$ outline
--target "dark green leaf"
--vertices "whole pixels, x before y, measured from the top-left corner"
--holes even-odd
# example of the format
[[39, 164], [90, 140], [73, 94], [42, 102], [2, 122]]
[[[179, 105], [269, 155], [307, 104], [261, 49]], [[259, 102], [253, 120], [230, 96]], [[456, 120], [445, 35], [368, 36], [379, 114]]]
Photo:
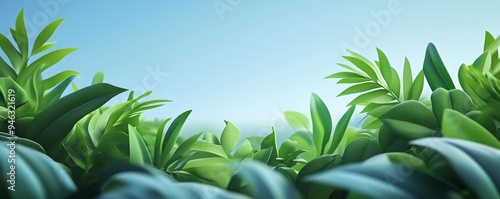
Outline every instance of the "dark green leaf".
[[427, 47], [424, 63], [423, 70], [428, 83], [432, 90], [442, 87], [447, 90], [454, 89], [455, 87], [451, 78], [434, 44], [430, 43]]

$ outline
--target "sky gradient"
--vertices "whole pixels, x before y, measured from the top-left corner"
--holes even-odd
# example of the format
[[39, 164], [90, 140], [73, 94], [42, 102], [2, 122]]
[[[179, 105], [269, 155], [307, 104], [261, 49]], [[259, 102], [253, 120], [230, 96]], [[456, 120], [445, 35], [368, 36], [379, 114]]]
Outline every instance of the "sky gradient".
[[[463, 63], [471, 63], [481, 53], [485, 31], [489, 31], [495, 36], [500, 34], [499, 13], [500, 1], [487, 0], [483, 1], [447, 0], [442, 1], [420, 0], [346, 1], [287, 1], [283, 0], [265, 1], [227, 0], [191, 1], [121, 1], [115, 0], [99, 1], [51, 0], [17, 1], [0, 0], [0, 32], [7, 35], [9, 27], [13, 27], [16, 15], [24, 7], [30, 34], [38, 33], [49, 22], [59, 18], [66, 18], [52, 39], [59, 42], [54, 48], [75, 47], [79, 49], [43, 75], [48, 76], [58, 71], [68, 69], [80, 71], [79, 78], [74, 81], [80, 88], [89, 85], [94, 74], [99, 71], [104, 72], [106, 82], [140, 92], [151, 89], [154, 93], [147, 99], [169, 99], [174, 101], [158, 109], [146, 112], [147, 119], [173, 117], [188, 109], [194, 109], [183, 132], [189, 134], [205, 131], [220, 133], [224, 126], [224, 120], [230, 120], [245, 134], [268, 134], [272, 125], [280, 133], [289, 133], [290, 129], [284, 125], [282, 113], [288, 109], [309, 114], [309, 100], [312, 92], [317, 93], [327, 104], [335, 121], [339, 119], [351, 97], [335, 98], [345, 86], [335, 84], [336, 80], [324, 80], [327, 75], [341, 70], [335, 63], [343, 62], [344, 48], [350, 48], [371, 59], [376, 59], [376, 46], [384, 51], [394, 67], [401, 71], [405, 56], [409, 58], [415, 75], [421, 69], [425, 48], [432, 41], [437, 47], [452, 76], [456, 79], [458, 66]], [[124, 100], [124, 95], [113, 99], [112, 103]]]

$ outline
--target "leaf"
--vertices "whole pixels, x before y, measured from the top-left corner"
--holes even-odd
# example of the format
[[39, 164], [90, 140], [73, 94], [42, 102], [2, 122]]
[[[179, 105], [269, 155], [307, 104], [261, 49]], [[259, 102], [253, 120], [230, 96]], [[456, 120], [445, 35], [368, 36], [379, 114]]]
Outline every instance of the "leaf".
[[374, 103], [388, 103], [394, 101], [394, 98], [388, 95], [389, 94], [387, 90], [383, 89], [377, 89], [379, 90], [374, 90], [360, 95], [358, 96], [349, 103], [348, 106], [357, 105], [357, 104]]
[[22, 58], [20, 53], [19, 52], [9, 40], [4, 35], [0, 33], [0, 47], [9, 59], [13, 67], [19, 72], [22, 68], [23, 67], [22, 62]]
[[424, 72], [425, 71], [421, 70], [416, 77], [411, 87], [409, 97], [407, 100], [419, 100], [421, 94], [423, 90], [424, 82]]
[[338, 155], [326, 154], [315, 158], [308, 163], [299, 171], [298, 175], [298, 179], [302, 179], [310, 175], [332, 168], [339, 166], [342, 164], [342, 158]]
[[391, 84], [389, 84], [389, 85], [390, 90], [397, 99], [398, 97], [399, 99], [401, 90], [400, 85], [400, 81], [399, 76], [397, 72], [394, 68], [391, 68], [391, 72], [392, 78]]
[[185, 152], [196, 151], [200, 151], [212, 154], [223, 158], [228, 159], [228, 157], [225, 152], [222, 146], [211, 143], [204, 140], [197, 140], [188, 148], [190, 149]]
[[243, 143], [241, 145], [236, 151], [233, 157], [236, 159], [241, 160], [247, 158], [249, 154], [253, 154], [253, 150], [250, 141], [249, 142], [246, 138]]
[[52, 88], [63, 81], [69, 78], [78, 74], [78, 72], [77, 71], [67, 70], [65, 71], [59, 72], [59, 73], [55, 75], [44, 80], [43, 81], [43, 86], [45, 90]]
[[428, 147], [438, 152], [446, 158], [451, 165], [455, 172], [470, 189], [476, 194], [478, 198], [500, 198], [500, 195], [494, 184], [492, 180], [481, 166], [470, 156], [459, 148], [447, 143], [446, 143], [445, 139], [433, 138], [426, 138], [413, 141], [412, 140], [412, 144]]
[[278, 157], [278, 152], [276, 134], [274, 128], [272, 128], [272, 133], [271, 133], [262, 140], [261, 145], [261, 149], [271, 149], [271, 153], [269, 159], [266, 163], [267, 163], [270, 165], [274, 166], [278, 164], [278, 161], [276, 160]]
[[107, 84], [97, 84], [81, 89], [62, 98], [55, 104], [44, 111], [34, 118], [32, 124], [28, 129], [29, 135], [42, 145], [50, 155], [50, 150], [59, 145], [64, 138], [71, 130], [76, 122], [89, 113], [100, 107], [110, 99], [116, 95], [126, 90]]
[[361, 77], [365, 77], [355, 72], [337, 72], [339, 73], [335, 73], [330, 75], [326, 77], [326, 79], [335, 78], [346, 78]]
[[170, 125], [166, 133], [163, 138], [162, 145], [161, 150], [162, 148], [162, 153], [161, 164], [159, 165], [165, 165], [165, 162], [170, 158], [170, 154], [175, 144], [180, 132], [183, 125], [187, 119], [187, 118], [192, 111], [188, 110], [188, 111], [184, 112], [177, 117], [173, 121]]
[[265, 166], [261, 164], [253, 162], [248, 163], [240, 164], [236, 170], [236, 175], [240, 176], [248, 185], [251, 192], [251, 196], [254, 198], [277, 198], [298, 199], [300, 198], [300, 194], [291, 183], [280, 174]]
[[13, 68], [7, 64], [0, 55], [0, 77], [11, 77], [9, 78], [16, 79], [17, 77], [17, 75]]
[[407, 139], [414, 139], [434, 135], [439, 126], [435, 117], [432, 111], [420, 101], [406, 101], [393, 107], [379, 117], [381, 120], [388, 129], [400, 137]]
[[225, 121], [226, 125], [221, 135], [221, 145], [225, 152], [226, 152], [227, 156], [230, 156], [231, 153], [238, 142], [240, 137], [240, 133], [238, 129], [230, 122], [229, 121]]
[[403, 72], [403, 91], [404, 95], [403, 95], [405, 100], [409, 100], [410, 98], [411, 90], [413, 82], [412, 72], [410, 63], [409, 62], [408, 58], [405, 57], [404, 67]]
[[364, 77], [354, 77], [350, 78], [347, 78], [341, 79], [336, 83], [339, 84], [345, 84], [356, 83], [360, 83], [364, 82], [371, 81], [371, 79]]
[[33, 54], [34, 56], [33, 52], [34, 52], [38, 51], [40, 47], [46, 43], [48, 39], [52, 36], [55, 31], [64, 19], [59, 19], [52, 22], [43, 29], [39, 34], [35, 40], [32, 51], [32, 56]]
[[16, 42], [17, 43], [22, 56], [27, 60], [28, 50], [28, 36], [24, 19], [24, 9], [22, 9], [18, 15], [16, 21], [14, 34], [12, 34]]
[[309, 130], [310, 126], [310, 124], [308, 118], [303, 114], [299, 112], [291, 111], [285, 111], [284, 114], [285, 118], [287, 122], [293, 129], [297, 131], [300, 130]]
[[33, 56], [40, 53], [48, 50], [54, 46], [57, 42], [48, 42], [39, 47], [36, 51], [32, 51], [31, 56]]
[[380, 66], [380, 70], [383, 77], [389, 86], [391, 85], [393, 81], [392, 72], [392, 67], [391, 67], [388, 59], [384, 53], [379, 49], [377, 47], [377, 52], [379, 60]]
[[479, 124], [473, 120], [462, 114], [454, 110], [450, 109], [446, 109], [443, 114], [442, 131], [444, 137], [456, 138], [475, 142], [487, 145], [495, 148], [500, 149], [500, 143], [489, 131]]
[[345, 95], [357, 93], [364, 92], [377, 88], [381, 88], [382, 87], [378, 84], [371, 82], [365, 82], [367, 83], [362, 83], [351, 86], [340, 93], [337, 97]]
[[366, 73], [368, 77], [370, 77], [373, 81], [377, 82], [378, 78], [373, 68], [372, 68], [366, 63], [359, 59], [355, 57], [347, 56], [343, 56], [343, 58], [347, 60], [353, 64], [365, 73]]
[[[159, 168], [162, 168], [167, 167], [175, 161], [176, 161], [184, 154], [189, 151], [193, 151], [192, 150], [191, 146], [195, 143], [202, 133], [198, 133], [188, 138], [181, 143], [177, 148], [173, 154], [167, 161], [165, 164], [166, 165], [158, 165]], [[162, 157], [158, 157], [158, 159], [160, 158]]]
[[423, 70], [428, 83], [432, 90], [442, 87], [447, 90], [454, 89], [455, 87], [451, 78], [434, 44], [429, 43], [427, 47], [426, 54], [424, 60], [424, 65]]
[[67, 88], [73, 80], [76, 77], [74, 76], [70, 76], [68, 77], [58, 85], [50, 91], [46, 92], [43, 98], [42, 103], [40, 107], [40, 110], [44, 110], [55, 103], [60, 99], [63, 93]]
[[40, 72], [42, 72], [60, 61], [70, 53], [75, 51], [78, 49], [74, 48], [63, 48], [65, 49], [61, 49], [53, 51], [39, 58], [28, 65], [29, 66], [20, 72], [20, 73], [17, 81], [22, 83], [20, 84], [24, 84], [29, 77], [33, 75], [36, 70], [40, 70]]
[[104, 81], [104, 73], [100, 71], [98, 72], [94, 75], [94, 76], [92, 80], [92, 83], [91, 84], [103, 83]]
[[355, 108], [355, 106], [351, 106], [344, 114], [340, 119], [337, 124], [335, 129], [331, 145], [330, 146], [327, 153], [330, 154], [332, 154], [337, 148], [340, 143], [349, 124], [351, 118], [354, 112]]
[[346, 164], [358, 162], [365, 160], [371, 157], [380, 153], [381, 153], [381, 150], [377, 141], [373, 139], [362, 137], [360, 137], [349, 143], [345, 149], [342, 159], [343, 164]]
[[330, 139], [332, 131], [332, 120], [328, 109], [324, 103], [319, 96], [314, 93], [311, 96], [310, 108], [313, 130], [313, 138], [318, 154], [323, 154], [326, 149], [326, 146]]
[[139, 132], [137, 131], [135, 127], [134, 127], [129, 124], [128, 127], [129, 136], [130, 154], [130, 162], [133, 163], [142, 165], [145, 164], [150, 164], [152, 163], [151, 156], [143, 139]]

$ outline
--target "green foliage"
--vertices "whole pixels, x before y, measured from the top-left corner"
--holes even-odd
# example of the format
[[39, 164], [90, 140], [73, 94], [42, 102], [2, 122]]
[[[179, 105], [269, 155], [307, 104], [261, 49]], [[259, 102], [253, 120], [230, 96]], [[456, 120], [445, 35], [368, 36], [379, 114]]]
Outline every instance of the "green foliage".
[[326, 77], [340, 79], [336, 84], [354, 84], [341, 92], [338, 96], [353, 94], [359, 94], [347, 105], [361, 105], [366, 107], [360, 113], [367, 113], [367, 118], [363, 124], [363, 128], [367, 128], [376, 129], [380, 127], [381, 123], [377, 118], [384, 112], [391, 107], [402, 102], [410, 100], [418, 100], [422, 92], [424, 83], [424, 74], [421, 70], [413, 80], [411, 68], [409, 61], [405, 59], [402, 80], [394, 67], [392, 67], [387, 57], [382, 50], [377, 49], [378, 61], [372, 62], [366, 58], [349, 50], [350, 56], [344, 56], [345, 59], [355, 66], [355, 68], [345, 64], [339, 63], [338, 65], [349, 71], [338, 72]]
[[[40, 144], [50, 156], [62, 162], [66, 156], [61, 146], [62, 141], [72, 129], [76, 122], [89, 113], [100, 107], [110, 99], [125, 90], [111, 85], [102, 83], [93, 85], [62, 97], [63, 93], [74, 78], [77, 72], [69, 70], [63, 71], [51, 77], [45, 79], [41, 78], [43, 72], [56, 64], [76, 49], [72, 48], [64, 48], [41, 54], [54, 46], [56, 42], [47, 42], [61, 23], [62, 19], [52, 22], [40, 32], [31, 48], [31, 53], [24, 20], [24, 10], [21, 10], [16, 20], [15, 29], [10, 29], [14, 44], [4, 35], [0, 33], [0, 46], [10, 62], [10, 66], [1, 56], [0, 59], [0, 106], [0, 131], [9, 132], [7, 128], [8, 113], [7, 109], [10, 98], [9, 94], [13, 94], [15, 101], [15, 113], [16, 127], [15, 132], [16, 136], [30, 139]], [[38, 55], [40, 57], [32, 61], [34, 55]]]
[[[160, 107], [169, 100], [143, 100], [152, 92], [148, 92], [136, 97], [132, 91], [125, 102], [103, 107], [107, 101], [126, 90], [104, 82], [104, 73], [98, 72], [93, 78], [90, 86], [79, 89], [72, 82], [77, 72], [67, 70], [43, 80], [42, 73], [76, 49], [61, 49], [43, 54], [56, 44], [48, 41], [63, 20], [56, 20], [43, 29], [30, 47], [24, 21], [23, 11], [21, 11], [11, 32], [14, 43], [0, 33], [0, 47], [10, 63], [0, 57], [0, 158], [9, 161], [15, 154], [16, 192], [9, 191], [11, 164], [0, 163], [0, 171], [7, 174], [2, 176], [0, 198], [328, 198], [500, 198], [500, 176], [496, 170], [500, 162], [500, 80], [500, 61], [498, 55], [500, 39], [486, 33], [483, 53], [470, 65], [461, 65], [458, 76], [463, 91], [456, 88], [435, 46], [431, 42], [427, 47], [422, 71], [413, 79], [410, 62], [405, 58], [402, 79], [381, 50], [377, 49], [378, 60], [373, 62], [354, 52], [343, 58], [354, 66], [338, 64], [348, 71], [334, 73], [327, 78], [339, 78], [338, 84], [353, 84], [338, 95], [358, 94], [334, 127], [331, 113], [323, 100], [313, 92], [310, 102], [310, 118], [298, 112], [288, 111], [284, 113], [286, 120], [296, 132], [280, 143], [273, 127], [268, 135], [242, 138], [242, 134], [233, 123], [225, 120], [225, 127], [219, 135], [204, 131], [183, 138], [182, 129], [192, 111], [186, 111], [172, 119], [145, 120], [141, 117], [144, 111]], [[348, 126], [357, 104], [366, 115], [361, 130]], [[421, 98], [425, 77], [432, 91], [430, 98]], [[13, 123], [9, 105], [15, 105], [16, 119]], [[64, 92], [71, 83], [74, 92], [63, 97]], [[8, 95], [15, 91], [15, 100]], [[15, 128], [16, 135], [7, 133]], [[39, 59], [31, 60], [35, 54]]]

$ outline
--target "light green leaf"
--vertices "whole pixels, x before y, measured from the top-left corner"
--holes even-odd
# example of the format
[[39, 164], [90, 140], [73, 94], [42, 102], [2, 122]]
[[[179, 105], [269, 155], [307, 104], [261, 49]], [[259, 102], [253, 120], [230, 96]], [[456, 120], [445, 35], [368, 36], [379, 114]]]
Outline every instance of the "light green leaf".
[[[39, 51], [39, 48], [46, 43], [48, 39], [52, 36], [55, 31], [64, 19], [59, 19], [52, 22], [43, 29], [39, 34], [35, 40], [32, 51], [33, 52]], [[34, 53], [31, 54], [34, 55]]]
[[152, 163], [151, 156], [143, 139], [139, 132], [137, 132], [136, 128], [130, 125], [128, 125], [129, 138], [130, 152], [130, 162], [133, 163], [141, 165], [146, 164], [150, 164]]
[[500, 143], [489, 131], [479, 124], [473, 120], [462, 114], [452, 109], [448, 109], [444, 111], [443, 117], [442, 128], [442, 132], [444, 137], [456, 138], [475, 142], [487, 145], [495, 148], [500, 149]]
[[369, 91], [376, 88], [380, 88], [382, 87], [378, 84], [371, 82], [365, 82], [367, 83], [362, 83], [351, 86], [340, 93], [337, 97], [345, 95], [357, 93]]
[[344, 114], [340, 119], [337, 124], [335, 129], [331, 145], [330, 146], [327, 153], [330, 154], [331, 154], [336, 150], [342, 139], [346, 130], [347, 130], [348, 125], [353, 114], [355, 109], [355, 106], [351, 106]]
[[304, 130], [308, 131], [310, 127], [310, 124], [308, 118], [303, 114], [299, 112], [291, 111], [285, 111], [284, 114], [284, 116], [289, 125], [295, 130], [297, 131], [300, 130]]
[[96, 73], [93, 78], [91, 84], [104, 83], [104, 73], [100, 71]]
[[421, 70], [416, 77], [411, 87], [409, 97], [407, 100], [419, 100], [421, 94], [423, 90], [424, 82], [424, 72], [425, 71]]
[[240, 132], [231, 122], [227, 121], [225, 121], [226, 125], [221, 135], [221, 145], [224, 150], [225, 151], [227, 156], [230, 156], [231, 153], [238, 142], [240, 137]]
[[403, 72], [403, 91], [404, 95], [403, 95], [405, 100], [409, 100], [410, 98], [411, 90], [413, 82], [412, 72], [410, 63], [409, 62], [408, 58], [405, 57], [404, 67]]
[[376, 76], [375, 70], [366, 63], [363, 61], [355, 57], [347, 56], [343, 56], [343, 58], [347, 60], [353, 64], [365, 73], [373, 80], [376, 82], [378, 79], [377, 74]]
[[161, 164], [159, 165], [165, 165], [166, 161], [170, 158], [170, 155], [178, 137], [182, 127], [190, 113], [193, 111], [189, 110], [185, 112], [184, 112], [177, 117], [173, 121], [170, 125], [166, 133], [163, 138], [162, 145], [161, 150], [162, 148], [162, 157], [160, 162]]
[[314, 93], [311, 96], [310, 108], [313, 130], [313, 138], [316, 148], [318, 154], [324, 154], [325, 150], [326, 150], [326, 146], [330, 139], [332, 131], [332, 120], [328, 109], [324, 103], [319, 96]]
[[379, 90], [374, 90], [360, 95], [351, 101], [348, 105], [349, 106], [360, 104], [373, 103], [379, 103], [377, 104], [384, 103], [389, 103], [395, 100], [394, 99], [394, 98], [388, 95], [388, 91], [384, 89], [377, 89]]
[[67, 70], [65, 71], [59, 72], [59, 73], [55, 75], [44, 80], [43, 81], [43, 86], [45, 90], [51, 89], [52, 88], [58, 84], [69, 78], [78, 74], [78, 72], [77, 71]]

